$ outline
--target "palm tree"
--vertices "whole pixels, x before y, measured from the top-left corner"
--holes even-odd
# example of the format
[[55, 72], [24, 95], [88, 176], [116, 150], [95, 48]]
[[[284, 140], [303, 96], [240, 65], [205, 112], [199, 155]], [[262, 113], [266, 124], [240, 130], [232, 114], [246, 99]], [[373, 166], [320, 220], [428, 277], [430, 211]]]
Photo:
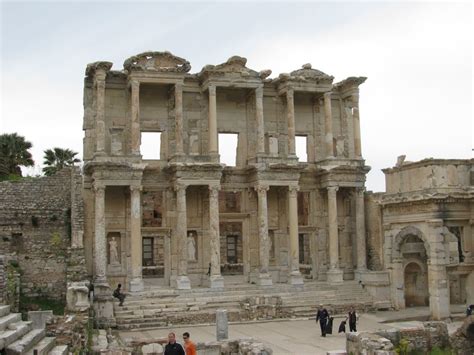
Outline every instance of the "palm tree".
[[33, 166], [34, 162], [32, 158], [32, 155], [28, 150], [32, 148], [32, 144], [29, 142], [22, 136], [17, 135], [17, 133], [13, 133], [9, 134], [4, 134], [0, 135], [0, 163], [1, 165], [0, 170], [2, 175], [13, 175], [22, 176], [21, 170], [20, 166]]
[[44, 160], [43, 164], [46, 166], [42, 169], [45, 175], [50, 176], [54, 174], [63, 168], [67, 166], [72, 166], [77, 163], [81, 161], [75, 157], [78, 153], [71, 151], [73, 150], [60, 148], [56, 148], [45, 150]]

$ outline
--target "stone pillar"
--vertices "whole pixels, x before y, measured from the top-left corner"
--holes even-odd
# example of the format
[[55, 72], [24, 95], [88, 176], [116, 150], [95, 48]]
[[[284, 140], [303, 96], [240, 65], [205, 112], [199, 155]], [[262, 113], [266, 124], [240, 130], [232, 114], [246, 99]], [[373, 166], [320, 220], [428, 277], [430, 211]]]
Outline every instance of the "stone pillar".
[[396, 310], [405, 309], [404, 284], [404, 274], [403, 261], [400, 259], [394, 259], [392, 263], [391, 270], [391, 300], [393, 305]]
[[187, 275], [187, 266], [188, 262], [187, 257], [187, 224], [186, 201], [186, 185], [182, 184], [177, 184], [175, 188], [176, 189], [177, 209], [176, 234], [178, 245], [178, 276], [176, 282], [177, 289], [190, 289], [191, 287], [190, 281]]
[[263, 107], [263, 87], [259, 87], [255, 89], [256, 111], [257, 138], [257, 154], [264, 154], [265, 152], [264, 120]]
[[329, 269], [327, 273], [327, 278], [329, 282], [343, 282], [343, 272], [339, 268], [339, 251], [338, 228], [337, 203], [337, 195], [338, 187], [330, 186], [332, 187], [328, 187], [328, 206], [329, 240]]
[[217, 136], [217, 118], [216, 95], [216, 86], [212, 85], [208, 87], [209, 95], [209, 111], [208, 115], [209, 143], [208, 141], [209, 153], [211, 155], [218, 155]]
[[129, 284], [129, 290], [132, 292], [141, 291], [143, 290], [142, 269], [142, 246], [141, 223], [141, 186], [130, 186], [131, 198], [130, 234], [131, 240], [131, 280]]
[[362, 157], [361, 150], [361, 142], [360, 127], [359, 104], [359, 95], [357, 94], [353, 94], [351, 98], [352, 104], [353, 130], [354, 128], [354, 153], [356, 158], [360, 158]]
[[96, 84], [96, 152], [100, 155], [105, 153], [105, 89], [106, 85], [105, 81], [106, 75], [105, 71], [101, 70], [96, 72], [95, 77], [96, 81], [95, 86]]
[[108, 284], [106, 276], [107, 256], [106, 250], [105, 219], [105, 186], [94, 184], [95, 196], [95, 254], [94, 258], [95, 264], [95, 279], [94, 284], [103, 286], [108, 288]]
[[356, 234], [357, 268], [357, 272], [364, 272], [367, 270], [366, 247], [366, 235], [365, 220], [364, 197], [365, 188], [356, 188], [355, 192], [356, 218]]
[[334, 157], [333, 139], [332, 118], [331, 94], [331, 92], [325, 92], [324, 95], [324, 103], [325, 125], [325, 133], [326, 157], [330, 158]]
[[268, 222], [267, 209], [267, 192], [269, 189], [269, 187], [265, 185], [259, 185], [255, 188], [258, 195], [258, 219], [259, 241], [259, 256], [260, 268], [258, 277], [258, 281], [259, 285], [264, 286], [272, 286], [272, 279], [269, 273], [269, 256], [270, 258], [269, 249]]
[[295, 285], [303, 285], [303, 279], [299, 270], [299, 266], [298, 223], [297, 196], [298, 186], [289, 186], [288, 200], [289, 222], [290, 255], [290, 274], [288, 280], [290, 284]]
[[140, 126], [139, 103], [139, 92], [140, 84], [138, 80], [133, 80], [130, 82], [131, 88], [131, 148], [131, 155], [140, 155], [140, 151], [141, 135]]
[[217, 310], [216, 311], [216, 340], [218, 341], [222, 341], [228, 339], [228, 321], [227, 310], [223, 309], [219, 309]]
[[219, 204], [218, 200], [219, 190], [219, 186], [209, 186], [209, 225], [210, 237], [211, 265], [210, 282], [211, 288], [224, 288], [224, 279], [221, 274], [220, 259], [220, 244], [219, 221]]
[[287, 108], [287, 112], [288, 134], [288, 155], [292, 156], [296, 156], [295, 145], [295, 126], [294, 103], [294, 93], [293, 89], [288, 89], [286, 92]]
[[448, 282], [447, 274], [445, 265], [438, 265], [434, 264], [429, 261], [428, 269], [429, 289], [429, 301], [431, 316], [432, 320], [441, 320], [450, 317], [450, 306]]
[[175, 129], [176, 151], [176, 155], [180, 155], [184, 153], [183, 146], [183, 88], [181, 83], [177, 83], [179, 84], [175, 84], [175, 88], [174, 92], [175, 98]]

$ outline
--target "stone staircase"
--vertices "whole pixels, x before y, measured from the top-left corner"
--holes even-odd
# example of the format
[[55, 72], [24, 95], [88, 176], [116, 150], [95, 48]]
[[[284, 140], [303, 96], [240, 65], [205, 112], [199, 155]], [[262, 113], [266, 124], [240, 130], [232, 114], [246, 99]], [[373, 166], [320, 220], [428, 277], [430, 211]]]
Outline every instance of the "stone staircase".
[[189, 290], [177, 290], [158, 286], [148, 287], [144, 292], [128, 294], [123, 307], [118, 306], [118, 302], [113, 303], [118, 329], [125, 330], [140, 328], [152, 328], [180, 324], [203, 324], [215, 322], [215, 310], [220, 309], [226, 309], [229, 321], [247, 321], [261, 319], [294, 318], [303, 318], [314, 317], [319, 304], [323, 303], [332, 314], [345, 313], [351, 305], [359, 311], [366, 311], [372, 308], [373, 301], [370, 295], [355, 281], [346, 281], [338, 285], [332, 285], [326, 282], [306, 282], [303, 288], [298, 289], [286, 284], [276, 284], [271, 287], [265, 288], [250, 284], [228, 285], [225, 290], [219, 291], [206, 288], [197, 288]]
[[34, 354], [36, 350], [38, 355], [48, 354], [55, 355], [61, 355], [68, 354], [68, 349], [67, 345], [56, 345], [56, 339], [53, 337], [45, 337], [45, 329], [33, 329], [31, 321], [21, 321], [21, 313], [10, 313], [10, 306], [6, 305], [0, 305], [0, 353], [8, 355]]

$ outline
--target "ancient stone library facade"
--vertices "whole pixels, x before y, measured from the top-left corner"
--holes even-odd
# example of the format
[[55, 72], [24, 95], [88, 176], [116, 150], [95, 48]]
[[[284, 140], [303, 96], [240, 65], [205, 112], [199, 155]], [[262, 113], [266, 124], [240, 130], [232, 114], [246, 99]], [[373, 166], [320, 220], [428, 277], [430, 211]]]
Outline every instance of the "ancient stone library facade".
[[[322, 281], [333, 284], [359, 279], [376, 303], [401, 308], [419, 305], [430, 305], [434, 318], [447, 317], [450, 303], [474, 302], [474, 215], [473, 160], [425, 160], [409, 164], [400, 157], [396, 166], [385, 170], [387, 187], [385, 193], [366, 193], [364, 186], [369, 168], [362, 157], [359, 110], [359, 87], [367, 78], [353, 76], [335, 84], [332, 77], [306, 64], [291, 73], [276, 75], [270, 80], [271, 70], [254, 71], [246, 66], [246, 59], [236, 56], [219, 65], [208, 65], [191, 75], [189, 62], [168, 52], [147, 52], [128, 58], [120, 71], [112, 70], [111, 62], [95, 62], [87, 66], [84, 84], [84, 163], [82, 184], [71, 184], [71, 191], [82, 190], [81, 221], [69, 241], [70, 247], [83, 253], [88, 274], [94, 281], [99, 294], [120, 282], [129, 292], [142, 291], [147, 284], [180, 289], [203, 287], [222, 289], [229, 283], [253, 283], [265, 288], [286, 282], [298, 292], [304, 283]], [[14, 232], [9, 221], [1, 225], [2, 253], [9, 254], [8, 243]], [[234, 167], [220, 162], [232, 139], [236, 142]], [[297, 139], [306, 146], [305, 157], [297, 155]], [[7, 201], [14, 183], [1, 183]], [[143, 155], [145, 145], [150, 143], [156, 154], [150, 157]], [[35, 237], [24, 232], [22, 238]], [[16, 256], [25, 263], [18, 250]]]

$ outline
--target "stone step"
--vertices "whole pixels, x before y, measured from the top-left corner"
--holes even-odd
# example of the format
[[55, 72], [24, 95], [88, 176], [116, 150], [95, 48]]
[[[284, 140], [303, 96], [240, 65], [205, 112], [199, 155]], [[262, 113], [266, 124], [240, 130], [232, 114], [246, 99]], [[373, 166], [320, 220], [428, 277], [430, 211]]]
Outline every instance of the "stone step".
[[31, 327], [32, 321], [25, 322], [21, 321], [19, 322], [10, 324], [7, 329], [0, 334], [0, 350], [5, 348], [26, 334], [31, 330], [32, 325]]
[[35, 350], [37, 350], [37, 355], [45, 355], [49, 353], [55, 346], [56, 340], [56, 338], [52, 337], [45, 337], [35, 345], [28, 351], [24, 354], [29, 355], [33, 355]]
[[10, 324], [20, 322], [21, 320], [21, 313], [11, 313], [0, 318], [0, 331], [7, 329]]
[[8, 315], [10, 312], [10, 305], [0, 305], [0, 317], [2, 317]]
[[68, 353], [68, 346], [66, 345], [56, 345], [49, 353], [49, 355], [67, 355]]
[[24, 354], [32, 348], [39, 341], [44, 338], [45, 334], [45, 329], [33, 329], [25, 335], [20, 339], [9, 345], [6, 349], [6, 355], [20, 355]]

